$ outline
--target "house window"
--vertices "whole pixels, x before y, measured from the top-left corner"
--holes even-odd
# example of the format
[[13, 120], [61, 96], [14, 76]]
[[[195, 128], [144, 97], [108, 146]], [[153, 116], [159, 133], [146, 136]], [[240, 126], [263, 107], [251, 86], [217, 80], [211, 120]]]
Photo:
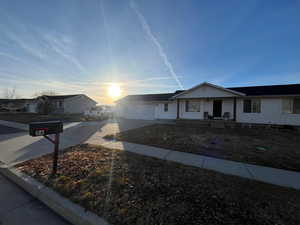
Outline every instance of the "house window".
[[293, 104], [293, 113], [298, 114], [300, 114], [300, 99], [294, 99]]
[[282, 112], [285, 113], [289, 113], [300, 114], [300, 98], [291, 99], [293, 98], [289, 99], [283, 99], [282, 106]]
[[184, 103], [186, 103], [185, 106], [186, 112], [200, 112], [200, 101], [194, 101], [188, 100]]
[[282, 102], [282, 112], [285, 113], [293, 113], [293, 99], [283, 99]]
[[282, 112], [285, 113], [289, 113], [300, 114], [300, 98], [293, 98], [295, 99], [289, 98], [291, 99], [283, 99], [282, 102]]
[[248, 100], [244, 100], [244, 113], [260, 113], [261, 111], [261, 100], [259, 99], [246, 99]]
[[164, 106], [164, 112], [168, 112], [168, 103], [165, 103]]
[[58, 101], [58, 108], [63, 108], [63, 101]]

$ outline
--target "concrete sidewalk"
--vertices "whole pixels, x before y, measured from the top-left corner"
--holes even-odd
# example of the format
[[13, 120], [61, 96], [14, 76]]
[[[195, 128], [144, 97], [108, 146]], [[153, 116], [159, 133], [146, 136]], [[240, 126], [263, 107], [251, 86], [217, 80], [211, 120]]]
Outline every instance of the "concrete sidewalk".
[[27, 224], [34, 225], [72, 225], [66, 221], [43, 204], [24, 191], [1, 175], [0, 176], [0, 225], [18, 225], [22, 224], [27, 225]]
[[152, 157], [184, 164], [201, 168], [215, 171], [220, 172], [226, 174], [233, 175], [276, 185], [298, 189], [300, 190], [300, 173], [291, 171], [284, 170], [238, 162], [199, 155], [188, 153], [181, 152], [165, 149], [144, 145], [118, 141], [116, 142], [112, 141], [108, 141], [104, 139], [100, 136], [94, 136], [85, 143], [91, 144], [102, 145], [106, 147], [113, 148]]

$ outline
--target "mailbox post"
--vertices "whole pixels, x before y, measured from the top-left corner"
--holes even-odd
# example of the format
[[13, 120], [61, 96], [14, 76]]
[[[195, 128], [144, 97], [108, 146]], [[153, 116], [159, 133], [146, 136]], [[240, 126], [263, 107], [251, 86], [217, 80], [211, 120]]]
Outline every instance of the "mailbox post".
[[[53, 161], [52, 175], [55, 175], [57, 172], [58, 153], [59, 151], [59, 134], [63, 132], [63, 123], [60, 121], [50, 121], [48, 122], [34, 122], [29, 124], [29, 134], [34, 137], [37, 136], [42, 136], [54, 144], [54, 148]], [[51, 138], [47, 135], [51, 135], [52, 134], [54, 135], [54, 139]]]

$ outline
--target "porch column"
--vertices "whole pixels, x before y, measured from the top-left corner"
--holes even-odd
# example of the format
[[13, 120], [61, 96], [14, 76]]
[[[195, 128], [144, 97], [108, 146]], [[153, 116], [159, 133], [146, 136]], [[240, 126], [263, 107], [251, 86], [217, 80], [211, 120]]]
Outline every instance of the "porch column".
[[233, 120], [236, 121], [236, 97], [234, 97], [233, 111]]
[[177, 119], [179, 119], [179, 114], [180, 116], [179, 112], [180, 110], [180, 106], [179, 102], [180, 104], [179, 99], [175, 100], [177, 101]]

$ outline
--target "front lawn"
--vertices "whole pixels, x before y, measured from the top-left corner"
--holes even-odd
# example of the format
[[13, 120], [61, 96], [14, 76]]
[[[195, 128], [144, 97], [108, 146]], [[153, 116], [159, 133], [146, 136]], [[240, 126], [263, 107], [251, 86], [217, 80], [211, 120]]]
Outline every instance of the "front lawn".
[[225, 129], [215, 128], [193, 127], [174, 125], [164, 125], [160, 124], [140, 128], [123, 132], [116, 135], [118, 140], [160, 147], [174, 150], [232, 160], [289, 170], [300, 171], [300, 133], [295, 131], [287, 130], [264, 129], [244, 128], [229, 128]]
[[100, 146], [84, 145], [79, 145], [67, 149], [60, 156], [58, 174], [56, 178], [50, 178], [52, 155], [47, 155], [18, 165], [19, 169], [49, 186], [73, 201], [101, 216], [114, 225], [132, 225], [136, 224], [145, 225], [155, 224], [160, 225], [181, 225], [185, 224], [192, 225], [211, 224], [215, 225], [240, 224], [247, 225], [300, 224], [300, 191], [271, 185], [188, 166], [116, 150], [108, 149]]

